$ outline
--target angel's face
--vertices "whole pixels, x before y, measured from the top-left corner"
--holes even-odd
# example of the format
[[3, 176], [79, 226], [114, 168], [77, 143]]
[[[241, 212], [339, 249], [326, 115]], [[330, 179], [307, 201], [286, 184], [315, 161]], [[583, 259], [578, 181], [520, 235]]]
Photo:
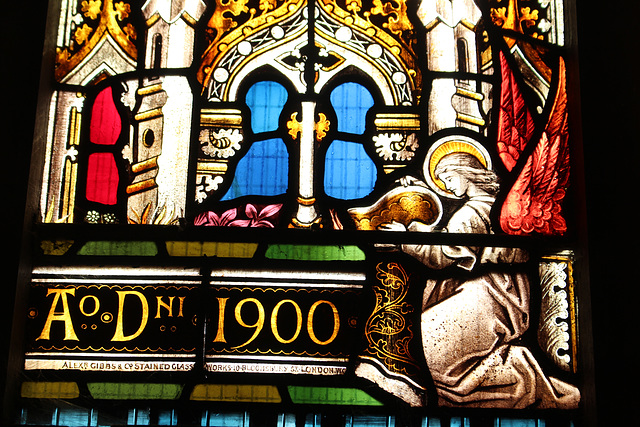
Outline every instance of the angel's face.
[[442, 182], [447, 190], [453, 194], [457, 197], [463, 197], [466, 193], [469, 186], [469, 181], [464, 177], [460, 174], [453, 171], [448, 171], [441, 173], [438, 177]]

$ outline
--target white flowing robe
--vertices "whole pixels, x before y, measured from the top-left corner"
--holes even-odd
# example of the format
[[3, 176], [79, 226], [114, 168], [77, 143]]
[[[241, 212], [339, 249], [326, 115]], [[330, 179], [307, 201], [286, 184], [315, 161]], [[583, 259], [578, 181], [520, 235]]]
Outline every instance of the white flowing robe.
[[[528, 330], [530, 297], [528, 276], [524, 273], [485, 268], [476, 275], [463, 275], [466, 279], [454, 278], [427, 281], [424, 293], [421, 320], [423, 348], [427, 363], [435, 383], [441, 405], [456, 406], [506, 408], [576, 408], [580, 399], [579, 391], [573, 386], [545, 375], [529, 349], [515, 343]], [[529, 256], [522, 249], [404, 244], [401, 249], [434, 270], [454, 265], [469, 272], [488, 264], [511, 264], [525, 262]], [[472, 198], [453, 214], [445, 231], [452, 233], [490, 233], [489, 211], [494, 199], [488, 196]], [[420, 223], [411, 223], [410, 231], [422, 231]]]

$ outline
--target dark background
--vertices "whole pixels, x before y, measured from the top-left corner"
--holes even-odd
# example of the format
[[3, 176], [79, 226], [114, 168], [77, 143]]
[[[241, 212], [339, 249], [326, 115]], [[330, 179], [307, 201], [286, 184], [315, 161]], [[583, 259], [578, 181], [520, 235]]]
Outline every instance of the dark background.
[[[637, 66], [640, 49], [638, 30], [639, 2], [583, 2], [577, 2], [579, 82], [581, 102], [578, 110], [573, 110], [573, 120], [581, 119], [585, 166], [587, 236], [590, 260], [589, 264], [598, 421], [600, 426], [637, 425], [639, 388], [636, 363], [640, 361], [636, 343], [640, 335], [636, 314], [639, 255], [636, 239], [640, 213], [638, 206], [639, 144], [638, 127], [640, 117], [638, 81], [640, 70]], [[13, 300], [18, 272], [19, 248], [23, 239], [24, 207], [29, 190], [28, 180], [46, 16], [46, 1], [12, 1], [3, 3], [2, 46], [0, 53], [2, 76], [2, 131], [0, 135], [2, 167], [2, 224], [5, 231], [1, 242], [3, 263], [0, 300], [2, 352], [0, 384], [4, 384], [8, 353], [9, 334], [13, 311]], [[589, 307], [582, 306], [584, 316]], [[575, 141], [581, 137], [574, 131]], [[574, 180], [580, 171], [574, 170]]]

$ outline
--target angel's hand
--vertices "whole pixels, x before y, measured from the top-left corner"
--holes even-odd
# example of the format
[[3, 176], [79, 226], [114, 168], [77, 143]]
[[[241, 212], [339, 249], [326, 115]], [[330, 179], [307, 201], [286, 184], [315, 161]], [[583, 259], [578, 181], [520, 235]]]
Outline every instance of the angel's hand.
[[[401, 223], [394, 221], [382, 224], [376, 228], [379, 230], [386, 231], [406, 231], [406, 227]], [[390, 243], [374, 243], [375, 248], [381, 251], [387, 251], [385, 252], [393, 251], [397, 251], [401, 248], [398, 244]]]
[[435, 228], [435, 224], [426, 224], [420, 221], [415, 221], [415, 220], [410, 222], [408, 226], [405, 228], [409, 231], [428, 232], [433, 232]]
[[391, 222], [382, 224], [378, 227], [378, 230], [387, 231], [407, 231], [407, 229], [405, 225], [401, 223], [394, 221]]
[[417, 185], [420, 186], [426, 186], [423, 182], [413, 176], [407, 175], [397, 180], [398, 183], [405, 187]]

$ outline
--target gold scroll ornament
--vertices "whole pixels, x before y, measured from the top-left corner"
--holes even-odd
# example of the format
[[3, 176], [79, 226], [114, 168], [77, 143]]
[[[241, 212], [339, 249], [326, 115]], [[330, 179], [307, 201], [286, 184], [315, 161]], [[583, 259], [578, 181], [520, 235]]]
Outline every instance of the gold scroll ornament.
[[375, 308], [365, 324], [365, 336], [368, 344], [365, 354], [373, 357], [382, 363], [390, 372], [413, 377], [419, 373], [420, 369], [416, 360], [411, 354], [410, 345], [414, 337], [412, 329], [413, 325], [409, 316], [413, 313], [414, 307], [406, 299], [409, 288], [409, 276], [400, 264], [393, 262], [379, 263], [376, 267], [376, 278], [380, 284], [372, 287], [376, 298]]

